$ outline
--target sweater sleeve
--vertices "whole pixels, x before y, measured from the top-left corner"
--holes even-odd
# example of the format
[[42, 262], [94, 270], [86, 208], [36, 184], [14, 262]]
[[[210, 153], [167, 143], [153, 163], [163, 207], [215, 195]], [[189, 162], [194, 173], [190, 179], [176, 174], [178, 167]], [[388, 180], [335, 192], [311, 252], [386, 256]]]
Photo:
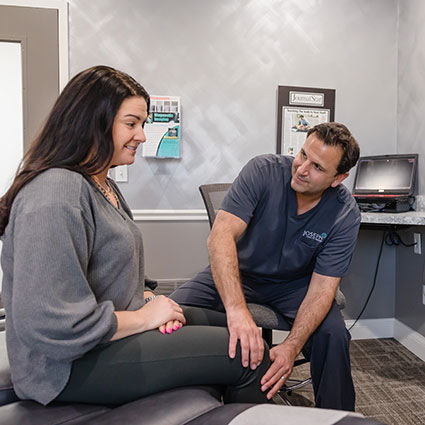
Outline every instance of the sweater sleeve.
[[13, 241], [14, 249], [14, 270], [12, 308], [13, 320], [18, 338], [32, 349], [54, 359], [71, 361], [80, 357], [99, 343], [108, 341], [116, 330], [117, 323], [113, 303], [109, 301], [98, 303], [88, 280], [88, 269], [94, 232], [93, 226], [88, 223], [80, 209], [64, 203], [60, 203], [42, 207], [28, 213], [19, 215], [15, 220]]

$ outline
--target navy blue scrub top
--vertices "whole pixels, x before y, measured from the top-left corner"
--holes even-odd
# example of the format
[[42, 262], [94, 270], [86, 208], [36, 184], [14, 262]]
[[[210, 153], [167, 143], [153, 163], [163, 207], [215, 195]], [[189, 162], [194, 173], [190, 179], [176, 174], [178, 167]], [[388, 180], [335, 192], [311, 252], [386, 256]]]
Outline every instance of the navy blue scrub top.
[[292, 282], [298, 280], [309, 282], [313, 271], [319, 274], [334, 277], [342, 277], [347, 273], [355, 245], [360, 224], [360, 212], [354, 199], [346, 187], [342, 185], [327, 189], [319, 202], [315, 207], [303, 214], [297, 215], [296, 192], [290, 187], [291, 175], [292, 157], [271, 154], [254, 157], [242, 170], [232, 185], [223, 201], [221, 209], [237, 216], [247, 223], [247, 229], [237, 242], [237, 247], [240, 270], [244, 278], [257, 283], [266, 282], [271, 283]]

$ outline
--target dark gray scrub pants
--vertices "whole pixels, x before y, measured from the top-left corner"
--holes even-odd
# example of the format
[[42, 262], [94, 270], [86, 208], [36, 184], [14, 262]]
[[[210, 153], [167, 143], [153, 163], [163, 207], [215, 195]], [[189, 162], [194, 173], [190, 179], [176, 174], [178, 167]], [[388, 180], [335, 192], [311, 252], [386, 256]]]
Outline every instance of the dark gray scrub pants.
[[[354, 411], [355, 399], [355, 393], [352, 379], [349, 352], [349, 345], [351, 337], [345, 326], [345, 322], [335, 300], [329, 312], [321, 324], [311, 336], [302, 350], [304, 355], [310, 362], [310, 366], [316, 406], [323, 408]], [[292, 324], [308, 289], [309, 279], [285, 283], [255, 283], [241, 276], [245, 298], [247, 302], [269, 305], [279, 312]], [[224, 311], [223, 305], [214, 284], [210, 269], [208, 266], [207, 268], [175, 291], [170, 297], [178, 303], [217, 310]]]
[[240, 346], [235, 359], [230, 359], [228, 355], [229, 334], [226, 325], [226, 319], [223, 313], [190, 307], [184, 307], [184, 313], [188, 324], [170, 334], [161, 334], [157, 329], [99, 345], [81, 358], [73, 362], [70, 378], [65, 388], [55, 401], [78, 402], [100, 404], [123, 404], [154, 393], [178, 387], [197, 385], [225, 385], [225, 392], [223, 398], [225, 402], [240, 402], [263, 403], [268, 402], [265, 395], [260, 389], [260, 380], [270, 365], [267, 348], [262, 364], [254, 371], [241, 366]]

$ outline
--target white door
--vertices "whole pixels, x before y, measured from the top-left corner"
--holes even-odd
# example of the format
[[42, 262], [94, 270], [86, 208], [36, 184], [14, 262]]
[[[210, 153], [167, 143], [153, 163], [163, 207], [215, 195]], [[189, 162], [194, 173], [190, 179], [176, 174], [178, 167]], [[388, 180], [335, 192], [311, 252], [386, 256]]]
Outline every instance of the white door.
[[9, 185], [14, 174], [23, 155], [23, 108], [22, 101], [23, 97], [22, 88], [22, 75], [21, 44], [18, 42], [0, 41], [0, 75], [0, 126], [1, 132], [0, 141], [0, 197], [3, 195]]
[[[23, 139], [23, 125], [22, 60], [21, 43], [12, 41], [0, 41], [0, 119], [0, 198], [4, 194], [11, 182], [23, 155], [24, 146]], [[0, 292], [1, 288], [2, 271], [0, 267]], [[0, 242], [0, 253], [1, 251], [1, 240]]]

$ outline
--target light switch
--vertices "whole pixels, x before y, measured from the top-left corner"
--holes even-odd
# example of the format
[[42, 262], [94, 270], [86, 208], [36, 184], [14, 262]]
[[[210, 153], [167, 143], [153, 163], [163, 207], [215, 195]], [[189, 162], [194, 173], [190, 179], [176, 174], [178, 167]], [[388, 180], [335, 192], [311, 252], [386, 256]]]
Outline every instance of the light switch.
[[115, 167], [114, 172], [115, 170], [115, 181], [118, 182], [128, 182], [128, 172], [127, 165], [121, 165], [123, 166], [119, 166]]

